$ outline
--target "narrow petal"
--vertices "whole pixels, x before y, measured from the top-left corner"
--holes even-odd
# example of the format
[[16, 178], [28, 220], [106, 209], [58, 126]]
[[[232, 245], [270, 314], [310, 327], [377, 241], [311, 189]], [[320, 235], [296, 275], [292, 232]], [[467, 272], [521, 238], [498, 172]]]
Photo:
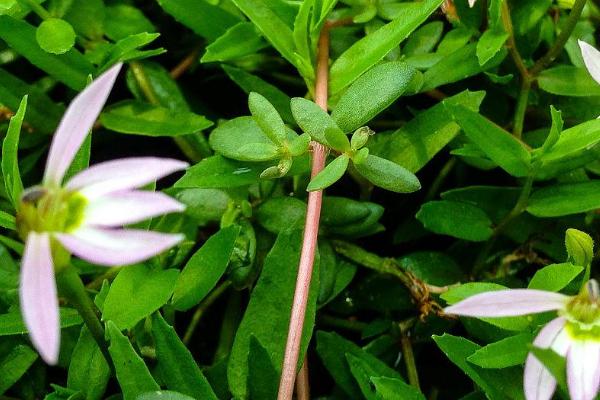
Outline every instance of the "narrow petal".
[[[530, 353], [527, 358], [525, 366], [524, 377], [524, 391], [527, 400], [550, 400], [556, 388], [556, 380], [552, 375], [534, 355]], [[542, 329], [534, 341], [533, 345], [540, 348], [549, 348], [564, 331], [565, 319], [560, 317], [553, 320]]]
[[175, 212], [180, 212], [184, 210], [185, 206], [172, 198], [160, 192], [140, 191], [127, 191], [108, 194], [97, 198], [90, 202], [85, 209], [84, 224], [89, 225], [107, 227], [115, 227], [138, 222], [160, 215]]
[[189, 164], [178, 160], [171, 159], [148, 157], [142, 157], [140, 158], [127, 158], [110, 161], [97, 164], [81, 172], [72, 178], [67, 184], [67, 188], [71, 190], [77, 190], [89, 198], [94, 198], [109, 193], [132, 189], [139, 187], [152, 182], [170, 174], [176, 171], [185, 169]]
[[600, 52], [595, 48], [589, 44], [583, 41], [578, 40], [584, 62], [588, 71], [594, 80], [600, 84]]
[[473, 7], [475, 5], [476, 1], [477, 0], [469, 0], [468, 2], [470, 7]]
[[516, 316], [555, 310], [563, 308], [570, 297], [557, 293], [545, 291], [528, 289], [508, 289], [504, 290], [488, 292], [475, 295], [445, 309], [446, 314], [452, 314], [475, 317], [495, 317]]
[[61, 184], [64, 175], [103, 107], [113, 86], [122, 64], [117, 64], [101, 75], [88, 86], [71, 102], [62, 119], [54, 136], [50, 149], [46, 165], [44, 179], [45, 183]]
[[600, 381], [600, 343], [592, 340], [573, 340], [567, 354], [567, 375], [570, 398], [573, 400], [592, 400], [596, 398]]
[[77, 256], [92, 263], [104, 266], [114, 266], [131, 264], [143, 261], [163, 252], [183, 240], [184, 236], [180, 234], [167, 234], [141, 230], [108, 229], [84, 227], [70, 234], [55, 234], [65, 248]]
[[21, 266], [19, 295], [21, 308], [24, 320], [29, 332], [32, 343], [44, 361], [51, 365], [55, 365], [58, 360], [60, 341], [59, 311], [58, 307], [57, 292], [54, 274], [54, 270], [50, 247], [50, 240], [48, 234], [31, 232], [28, 236], [26, 243]]

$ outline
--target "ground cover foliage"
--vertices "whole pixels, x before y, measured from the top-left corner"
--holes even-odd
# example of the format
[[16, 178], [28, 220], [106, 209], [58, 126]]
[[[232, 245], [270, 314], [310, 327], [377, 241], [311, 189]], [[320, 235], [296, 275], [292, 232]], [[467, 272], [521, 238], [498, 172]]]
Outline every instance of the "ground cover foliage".
[[[586, 0], [434, 0], [0, 0], [0, 130], [2, 137], [0, 200], [0, 395], [2, 399], [277, 399], [306, 223], [315, 219], [306, 202], [323, 191], [317, 247], [299, 345], [299, 363], [309, 370], [296, 379], [298, 399], [524, 399], [523, 366], [530, 351], [557, 381], [556, 398], [570, 398], [564, 357], [531, 343], [556, 312], [506, 317], [456, 317], [443, 309], [479, 293], [512, 288], [529, 288], [576, 296], [582, 289], [596, 307], [592, 279], [600, 202], [600, 86], [587, 71], [578, 39], [595, 47], [600, 7]], [[26, 213], [33, 192], [22, 190], [41, 183], [50, 142], [70, 101], [96, 78], [121, 61], [123, 66], [107, 102], [65, 176], [70, 177], [101, 161], [134, 156], [170, 157], [190, 163], [188, 169], [144, 188], [164, 193], [185, 205], [187, 209], [134, 224], [133, 228], [186, 236], [176, 246], [140, 263], [107, 268], [67, 253], [59, 241], [51, 240], [52, 254], [67, 257], [62, 267], [55, 263], [60, 311], [60, 352], [55, 366], [46, 364], [32, 344], [19, 300]], [[311, 160], [325, 149], [325, 168], [311, 177]]]

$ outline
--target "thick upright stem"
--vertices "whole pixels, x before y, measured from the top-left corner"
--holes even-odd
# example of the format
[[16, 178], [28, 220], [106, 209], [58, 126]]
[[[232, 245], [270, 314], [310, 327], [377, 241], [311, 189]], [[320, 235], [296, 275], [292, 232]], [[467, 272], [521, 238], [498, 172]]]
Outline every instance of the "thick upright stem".
[[[303, 241], [293, 302], [286, 346], [278, 395], [278, 400], [291, 400], [293, 394], [305, 317], [316, 249], [323, 191], [314, 191], [309, 193]], [[329, 37], [328, 26], [324, 26], [320, 36], [318, 47], [315, 89], [315, 101], [322, 109], [327, 110], [328, 92], [328, 85]], [[316, 176], [324, 167], [326, 155], [326, 148], [318, 143], [312, 141], [312, 160], [311, 177]]]

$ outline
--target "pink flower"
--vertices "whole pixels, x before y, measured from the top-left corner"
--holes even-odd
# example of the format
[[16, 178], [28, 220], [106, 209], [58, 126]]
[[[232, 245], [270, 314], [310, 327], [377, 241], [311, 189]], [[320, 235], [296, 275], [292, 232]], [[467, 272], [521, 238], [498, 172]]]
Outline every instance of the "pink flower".
[[[528, 289], [510, 289], [483, 293], [468, 298], [445, 309], [445, 313], [473, 317], [497, 317], [516, 316], [557, 310], [559, 316], [543, 327], [532, 344], [539, 348], [549, 348], [566, 358], [569, 395], [572, 400], [592, 400], [596, 398], [600, 382], [600, 301], [597, 281], [590, 280], [578, 296], [568, 296], [552, 292]], [[556, 388], [556, 380], [540, 361], [530, 352], [526, 361], [524, 375], [524, 391], [527, 400], [550, 400]]]
[[187, 163], [176, 160], [147, 157], [122, 159], [97, 164], [79, 173], [63, 184], [65, 174], [104, 105], [122, 65], [118, 64], [97, 78], [73, 100], [62, 119], [51, 144], [42, 185], [24, 191], [17, 215], [18, 229], [26, 244], [22, 260], [19, 294], [22, 313], [33, 344], [47, 364], [55, 364], [58, 358], [60, 339], [60, 330], [55, 271], [65, 267], [70, 253], [92, 263], [104, 266], [115, 266], [137, 263], [160, 253], [180, 242], [184, 236], [179, 234], [167, 234], [135, 229], [123, 229], [123, 226], [167, 213], [183, 211], [184, 205], [159, 192], [140, 191], [135, 189], [186, 167]]

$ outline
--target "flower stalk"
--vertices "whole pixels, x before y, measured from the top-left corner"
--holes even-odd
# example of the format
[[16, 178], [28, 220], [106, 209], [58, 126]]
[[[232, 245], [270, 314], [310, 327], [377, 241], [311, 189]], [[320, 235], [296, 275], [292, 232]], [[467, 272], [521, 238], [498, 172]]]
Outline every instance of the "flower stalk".
[[[308, 202], [303, 241], [294, 296], [292, 306], [290, 321], [278, 394], [278, 400], [291, 400], [294, 389], [303, 330], [316, 250], [323, 191], [319, 190], [308, 192]], [[329, 56], [329, 27], [326, 23], [320, 34], [318, 45], [315, 90], [315, 101], [323, 110], [327, 111], [328, 94]], [[310, 143], [312, 148], [311, 177], [312, 179], [324, 169], [326, 156], [326, 147], [314, 141]]]

